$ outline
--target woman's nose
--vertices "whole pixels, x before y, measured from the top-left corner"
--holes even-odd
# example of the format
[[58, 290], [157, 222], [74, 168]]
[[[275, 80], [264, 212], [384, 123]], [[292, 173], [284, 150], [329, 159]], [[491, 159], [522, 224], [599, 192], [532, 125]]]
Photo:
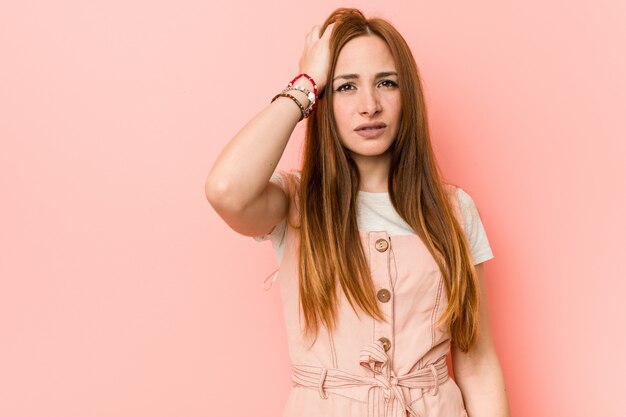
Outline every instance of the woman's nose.
[[380, 102], [375, 90], [368, 90], [363, 92], [359, 106], [359, 113], [363, 115], [371, 116], [375, 114], [381, 110]]

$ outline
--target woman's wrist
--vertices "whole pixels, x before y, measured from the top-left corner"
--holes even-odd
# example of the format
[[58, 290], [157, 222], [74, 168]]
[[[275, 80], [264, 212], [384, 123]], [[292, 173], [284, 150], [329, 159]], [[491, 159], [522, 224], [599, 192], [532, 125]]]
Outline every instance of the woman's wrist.
[[[313, 78], [309, 74], [302, 72], [289, 82], [287, 89], [291, 89], [295, 88], [307, 94], [309, 102], [309, 106], [306, 108], [305, 117], [306, 118], [316, 110], [318, 97], [319, 97], [318, 86]], [[301, 82], [308, 84], [312, 87], [312, 91], [301, 86]]]
[[308, 89], [312, 87], [312, 90], [316, 98], [319, 94], [318, 87], [316, 80], [306, 72], [302, 72], [298, 75], [289, 83], [290, 85], [300, 83], [306, 83]]
[[316, 109], [318, 93], [318, 88], [313, 78], [305, 73], [300, 73], [295, 78], [290, 81], [284, 89], [271, 100], [272, 102], [281, 97], [289, 98], [291, 100], [297, 105], [301, 112], [301, 117], [299, 120], [309, 117]]
[[294, 86], [298, 86], [306, 89], [310, 91], [314, 91], [314, 86], [312, 82], [308, 79], [303, 77], [299, 77], [293, 84]]
[[[287, 90], [289, 94], [292, 94], [296, 96], [304, 106], [305, 108], [309, 106], [311, 101], [308, 92], [312, 92], [312, 88], [311, 85], [306, 85], [306, 83], [301, 83], [298, 81], [293, 85], [294, 89]], [[301, 90], [304, 89], [305, 91]]]

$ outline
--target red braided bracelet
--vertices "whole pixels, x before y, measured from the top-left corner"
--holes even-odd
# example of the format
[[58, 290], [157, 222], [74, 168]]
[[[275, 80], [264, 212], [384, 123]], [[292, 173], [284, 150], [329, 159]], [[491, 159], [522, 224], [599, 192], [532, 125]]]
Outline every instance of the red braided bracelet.
[[311, 114], [315, 110], [317, 106], [318, 96], [318, 89], [316, 84], [312, 77], [305, 73], [302, 73], [298, 75], [287, 85], [290, 86], [290, 87], [294, 85], [295, 81], [302, 77], [306, 78], [310, 81], [313, 86], [313, 91], [315, 98], [315, 102], [311, 110]]
[[291, 86], [295, 83], [295, 81], [302, 77], [304, 77], [306, 78], [312, 83], [313, 87], [313, 91], [317, 99], [318, 95], [318, 91], [317, 86], [315, 82], [309, 75], [305, 73], [302, 73], [298, 75], [288, 84]]

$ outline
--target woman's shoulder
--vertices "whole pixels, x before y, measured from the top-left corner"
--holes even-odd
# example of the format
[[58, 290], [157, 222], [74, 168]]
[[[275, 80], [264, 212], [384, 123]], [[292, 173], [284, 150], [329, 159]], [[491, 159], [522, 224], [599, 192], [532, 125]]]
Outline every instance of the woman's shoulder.
[[456, 192], [460, 187], [455, 184], [446, 182], [443, 182], [444, 189], [445, 189], [448, 194], [452, 194]]
[[488, 241], [485, 229], [476, 203], [472, 197], [466, 190], [459, 186], [455, 185], [447, 185], [451, 192], [456, 193], [455, 200], [455, 211], [460, 218], [460, 222], [467, 237], [474, 262], [476, 264], [483, 262], [494, 257]]
[[460, 186], [456, 184], [450, 183], [443, 183], [445, 189], [448, 195], [453, 202], [461, 206], [466, 206], [469, 204], [473, 203], [472, 197], [470, 195], [465, 189]]
[[450, 202], [455, 206], [459, 206], [460, 201], [459, 201], [461, 197], [460, 197], [462, 190], [462, 188], [457, 185], [452, 183], [444, 182], [443, 184], [444, 190], [446, 193]]
[[456, 184], [443, 182], [444, 188], [447, 194], [449, 202], [451, 203], [454, 213], [462, 226], [466, 223], [469, 211], [473, 202], [468, 193], [460, 186]]

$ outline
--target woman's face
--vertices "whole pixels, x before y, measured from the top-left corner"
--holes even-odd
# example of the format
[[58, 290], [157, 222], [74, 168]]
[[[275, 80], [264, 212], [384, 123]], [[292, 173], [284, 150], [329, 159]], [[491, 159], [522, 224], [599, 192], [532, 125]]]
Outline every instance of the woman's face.
[[346, 43], [339, 53], [331, 86], [333, 90], [333, 110], [341, 142], [351, 155], [355, 162], [380, 159], [388, 156], [388, 151], [396, 137], [400, 122], [401, 100], [396, 67], [388, 45], [376, 35], [368, 35], [355, 38]]

